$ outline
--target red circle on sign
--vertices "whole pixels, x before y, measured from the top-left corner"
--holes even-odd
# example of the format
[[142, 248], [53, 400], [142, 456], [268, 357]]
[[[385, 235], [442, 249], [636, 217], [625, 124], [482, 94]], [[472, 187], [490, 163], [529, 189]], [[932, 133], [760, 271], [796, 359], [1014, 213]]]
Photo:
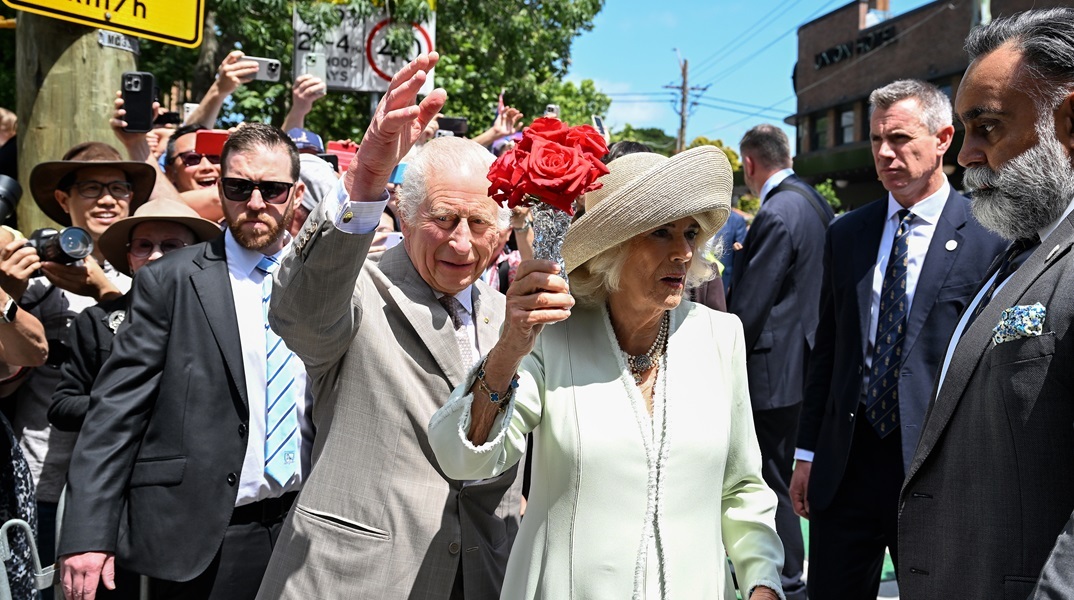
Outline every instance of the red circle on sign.
[[[367, 61], [374, 72], [380, 77], [386, 81], [391, 81], [391, 75], [384, 73], [377, 65], [372, 52], [372, 42], [378, 32], [390, 23], [390, 19], [385, 19], [375, 25], [368, 37], [366, 43], [366, 53]], [[425, 40], [428, 51], [433, 51], [431, 38], [426, 30], [418, 23], [412, 21], [411, 26], [418, 31]]]

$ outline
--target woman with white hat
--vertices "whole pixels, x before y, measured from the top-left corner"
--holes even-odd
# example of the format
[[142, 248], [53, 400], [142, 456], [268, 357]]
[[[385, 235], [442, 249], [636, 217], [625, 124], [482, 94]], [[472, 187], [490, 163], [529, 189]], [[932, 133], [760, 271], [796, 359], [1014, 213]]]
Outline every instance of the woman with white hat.
[[[98, 247], [105, 259], [119, 271], [131, 278], [144, 266], [175, 250], [214, 238], [222, 233], [218, 225], [204, 218], [184, 203], [165, 197], [146, 201], [133, 215], [116, 221], [101, 234], [98, 240]], [[62, 431], [79, 431], [89, 407], [90, 389], [111, 349], [112, 339], [127, 313], [129, 293], [85, 309], [72, 323], [72, 352], [61, 368], [61, 380], [53, 395], [48, 417], [51, 424]]]
[[684, 300], [686, 290], [713, 276], [713, 268], [698, 252], [728, 218], [732, 173], [723, 151], [702, 146], [668, 158], [652, 153], [629, 154], [609, 163], [603, 189], [585, 196], [586, 213], [569, 228], [562, 249], [571, 288], [551, 262], [524, 262], [507, 295], [507, 315], [499, 342], [431, 420], [429, 441], [446, 476], [465, 481], [494, 477], [521, 460], [528, 433], [533, 433], [532, 483], [525, 515], [511, 552], [501, 598], [596, 599], [736, 598], [725, 555], [733, 562], [744, 598], [782, 598], [779, 573], [784, 555], [774, 527], [775, 495], [764, 485], [746, 378], [743, 333], [738, 318]]

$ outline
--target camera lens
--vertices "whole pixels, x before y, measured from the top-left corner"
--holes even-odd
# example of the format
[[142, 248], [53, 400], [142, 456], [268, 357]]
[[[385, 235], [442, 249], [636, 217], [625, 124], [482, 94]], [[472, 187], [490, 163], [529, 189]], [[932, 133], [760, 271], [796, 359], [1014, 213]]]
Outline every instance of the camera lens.
[[64, 253], [76, 260], [82, 259], [92, 253], [93, 247], [93, 242], [88, 232], [83, 229], [76, 227], [69, 227], [60, 232], [59, 244]]
[[269, 70], [274, 72], [278, 70], [281, 64], [277, 63], [271, 63], [267, 66]]

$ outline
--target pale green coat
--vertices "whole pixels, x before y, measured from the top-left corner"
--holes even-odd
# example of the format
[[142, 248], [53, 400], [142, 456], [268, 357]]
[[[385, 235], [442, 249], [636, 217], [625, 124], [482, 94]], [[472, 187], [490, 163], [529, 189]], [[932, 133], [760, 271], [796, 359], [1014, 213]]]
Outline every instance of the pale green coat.
[[734, 598], [725, 561], [726, 550], [746, 591], [760, 584], [778, 590], [784, 551], [774, 528], [775, 494], [764, 484], [746, 380], [744, 338], [738, 318], [685, 301], [672, 313], [666, 363], [666, 401], [655, 404], [653, 418], [666, 427], [655, 443], [646, 438], [650, 418], [628, 372], [604, 310], [576, 307], [568, 321], [544, 328], [532, 353], [523, 360], [516, 398], [494, 425], [488, 442], [477, 449], [466, 440], [470, 416], [469, 383], [456, 388], [447, 404], [431, 418], [429, 439], [441, 467], [450, 478], [471, 480], [495, 477], [523, 457], [528, 432], [535, 434], [532, 481], [525, 517], [510, 555], [502, 599], [608, 599], [643, 598], [647, 532], [655, 531], [664, 598]]

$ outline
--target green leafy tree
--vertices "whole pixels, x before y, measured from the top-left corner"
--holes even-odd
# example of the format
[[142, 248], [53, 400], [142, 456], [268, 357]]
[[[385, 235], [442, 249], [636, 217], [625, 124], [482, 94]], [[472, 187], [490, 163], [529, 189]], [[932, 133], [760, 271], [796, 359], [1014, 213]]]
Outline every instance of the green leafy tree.
[[814, 187], [820, 195], [824, 197], [834, 211], [839, 212], [842, 203], [838, 197], [832, 179], [829, 178], [824, 181], [814, 185]]
[[719, 139], [712, 140], [703, 136], [699, 136], [689, 144], [688, 148], [693, 148], [705, 145], [709, 145], [714, 146], [722, 150], [726, 155], [730, 163], [731, 171], [736, 171], [741, 169], [741, 162], [738, 153], [733, 149], [724, 145], [723, 141]]
[[[603, 6], [603, 0], [454, 0], [437, 3], [437, 48], [442, 58], [435, 71], [435, 84], [448, 90], [449, 99], [444, 114], [468, 118], [473, 134], [492, 124], [500, 90], [505, 89], [505, 102], [521, 110], [529, 118], [541, 115], [547, 103], [561, 104], [568, 119], [588, 122], [589, 114], [605, 112], [610, 101], [589, 82], [576, 86], [562, 81], [569, 66], [571, 44], [578, 34], [592, 29], [593, 19]], [[200, 48], [191, 50], [145, 41], [139, 67], [155, 74], [162, 88], [168, 90], [168, 82], [197, 101], [211, 84], [217, 67], [229, 51], [238, 48], [249, 55], [275, 57], [289, 70], [293, 49], [292, 10], [296, 8], [303, 20], [313, 28], [315, 39], [340, 21], [341, 11], [349, 11], [360, 17], [380, 10], [384, 0], [207, 0], [205, 40]], [[308, 128], [328, 137], [360, 139], [370, 114], [370, 94], [332, 92], [316, 102], [306, 121]], [[280, 83], [252, 82], [239, 88], [225, 107], [222, 125], [231, 125], [243, 119], [281, 123], [290, 105], [289, 71]], [[397, 33], [389, 32], [388, 45], [409, 52], [414, 42], [409, 23], [425, 19], [428, 0], [388, 0], [387, 8], [398, 26]]]
[[636, 128], [629, 124], [625, 124], [621, 130], [613, 131], [610, 137], [612, 143], [620, 141], [633, 141], [643, 143], [650, 147], [653, 151], [670, 157], [674, 152], [677, 139], [658, 128]]

